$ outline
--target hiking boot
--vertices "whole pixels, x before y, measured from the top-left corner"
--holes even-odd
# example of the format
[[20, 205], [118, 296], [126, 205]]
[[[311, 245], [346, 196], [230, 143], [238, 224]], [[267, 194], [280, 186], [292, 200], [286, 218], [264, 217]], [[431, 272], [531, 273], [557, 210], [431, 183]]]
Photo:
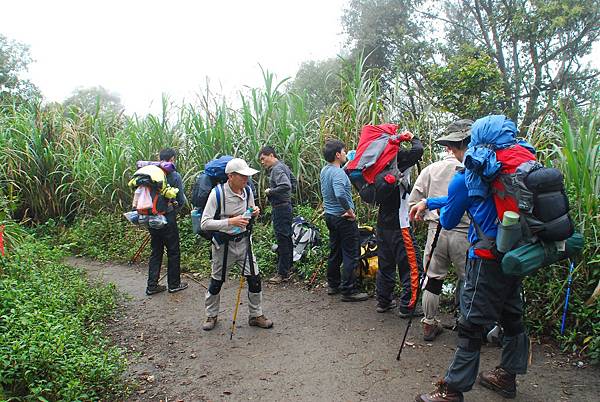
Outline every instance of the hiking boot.
[[206, 331], [210, 331], [211, 330], [216, 326], [217, 320], [217, 316], [209, 317], [211, 316], [207, 317], [204, 323], [202, 325], [202, 329]]
[[274, 275], [274, 276], [267, 280], [267, 283], [277, 285], [286, 282], [288, 282], [290, 278], [289, 276], [285, 276], [285, 277], [279, 274]]
[[267, 329], [272, 327], [274, 323], [263, 315], [260, 316], [256, 317], [250, 317], [249, 320], [249, 326], [256, 326], [258, 327]]
[[496, 367], [496, 368], [486, 372], [481, 372], [479, 375], [479, 384], [486, 388], [494, 391], [505, 398], [511, 399], [516, 397], [516, 375], [508, 373], [507, 371], [500, 367]]
[[436, 389], [430, 393], [426, 394], [417, 395], [414, 401], [421, 402], [463, 402], [464, 400], [462, 392], [451, 390], [449, 387], [442, 379], [436, 385]]
[[[406, 308], [408, 307], [400, 307], [399, 309], [399, 313], [398, 313], [401, 318], [409, 318], [411, 315], [411, 311], [413, 310]], [[414, 310], [413, 317], [417, 317], [424, 316], [423, 310], [421, 306], [419, 305], [418, 304]]]
[[154, 287], [147, 287], [146, 291], [146, 295], [148, 295], [148, 296], [162, 292], [163, 292], [166, 290], [166, 286], [162, 285], [158, 285]]
[[177, 287], [171, 288], [168, 289], [168, 292], [171, 293], [175, 293], [183, 290], [187, 288], [188, 287], [188, 283], [186, 282], [180, 282], [180, 283]]
[[378, 302], [376, 308], [376, 312], [381, 313], [383, 313], [396, 308], [397, 306], [397, 304], [395, 300], [392, 300], [391, 302], [387, 304], [383, 304], [380, 302]]
[[344, 302], [355, 302], [364, 301], [368, 299], [369, 297], [367, 293], [359, 292], [355, 293], [354, 293], [343, 295], [342, 296], [341, 300]]
[[328, 287], [327, 292], [328, 295], [335, 295], [340, 293], [340, 288], [338, 287]]
[[423, 323], [423, 337], [424, 341], [432, 341], [443, 331], [442, 327], [438, 324], [431, 324]]

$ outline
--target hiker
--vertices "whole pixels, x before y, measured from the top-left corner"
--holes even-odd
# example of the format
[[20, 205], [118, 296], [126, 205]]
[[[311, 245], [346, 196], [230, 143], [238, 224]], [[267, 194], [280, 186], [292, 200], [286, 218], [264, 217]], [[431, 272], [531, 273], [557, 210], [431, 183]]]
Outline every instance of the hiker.
[[273, 322], [265, 317], [262, 310], [262, 300], [261, 279], [256, 259], [252, 251], [252, 242], [249, 227], [251, 220], [242, 215], [251, 208], [251, 217], [256, 218], [260, 212], [259, 207], [255, 204], [253, 192], [248, 184], [249, 177], [259, 172], [249, 167], [244, 159], [234, 158], [226, 164], [225, 171], [228, 178], [226, 183], [218, 185], [212, 189], [202, 215], [200, 228], [204, 231], [214, 231], [211, 249], [212, 253], [212, 269], [210, 282], [205, 297], [206, 319], [202, 326], [203, 330], [209, 331], [213, 329], [217, 323], [220, 303], [220, 290], [226, 278], [227, 270], [237, 264], [248, 281], [248, 295], [249, 325], [264, 328], [269, 328], [273, 327]]
[[289, 167], [279, 160], [273, 147], [269, 146], [264, 146], [259, 153], [259, 159], [261, 164], [266, 168], [270, 170], [269, 183], [269, 187], [265, 189], [265, 193], [272, 207], [272, 217], [273, 229], [276, 237], [278, 261], [277, 264], [277, 272], [273, 277], [268, 280], [268, 283], [277, 284], [288, 281], [292, 268], [293, 259], [292, 226], [292, 203], [291, 201], [293, 177]]
[[[172, 187], [179, 189], [175, 201], [169, 202], [165, 216], [168, 223], [161, 229], [148, 228], [151, 238], [151, 253], [149, 261], [149, 269], [146, 294], [151, 295], [165, 291], [167, 287], [158, 284], [164, 249], [166, 248], [168, 261], [167, 268], [167, 276], [168, 292], [173, 293], [186, 289], [189, 285], [185, 282], [181, 282], [180, 273], [180, 241], [177, 220], [176, 218], [178, 213], [186, 203], [186, 201], [182, 179], [179, 173], [175, 169], [166, 176], [167, 183]], [[175, 163], [176, 155], [176, 150], [167, 148], [160, 151], [159, 156], [160, 162], [166, 162]]]
[[[329, 230], [329, 245], [330, 251], [327, 268], [328, 295], [342, 294], [342, 301], [349, 302], [368, 300], [368, 295], [357, 289], [355, 270], [358, 264], [359, 250], [359, 235], [351, 192], [351, 186], [349, 178], [341, 167], [347, 161], [345, 144], [339, 140], [327, 140], [323, 149], [323, 155], [327, 163], [320, 172], [320, 183], [326, 224]], [[340, 265], [344, 266], [340, 273]]]
[[394, 289], [396, 285], [396, 270], [400, 278], [400, 283], [403, 290], [398, 308], [399, 317], [405, 318], [410, 316], [411, 312], [416, 316], [422, 315], [422, 309], [417, 304], [417, 296], [420, 277], [422, 270], [421, 263], [412, 231], [408, 222], [408, 196], [410, 192], [410, 168], [418, 162], [423, 153], [423, 147], [419, 139], [407, 132], [405, 141], [410, 141], [410, 148], [399, 147], [396, 158], [398, 170], [403, 176], [396, 188], [379, 206], [376, 229], [377, 241], [378, 270], [376, 276], [376, 286], [377, 300], [376, 311], [382, 313], [396, 308], [398, 304], [394, 297]]
[[[471, 244], [467, 260], [465, 283], [461, 293], [461, 315], [458, 325], [458, 345], [453, 359], [443, 379], [438, 382], [435, 390], [428, 394], [417, 395], [416, 401], [463, 401], [463, 393], [471, 389], [476, 380], [479, 366], [483, 327], [498, 321], [504, 329], [503, 346], [500, 364], [494, 369], [479, 374], [479, 383], [507, 398], [514, 398], [516, 394], [516, 374], [526, 374], [529, 342], [522, 319], [523, 303], [521, 296], [521, 279], [516, 276], [510, 276], [503, 273], [495, 252], [495, 240], [498, 227], [498, 215], [489, 183], [474, 177], [475, 171], [464, 170], [456, 173], [449, 185], [447, 197], [428, 198], [414, 205], [410, 212], [411, 219], [421, 219], [424, 211], [440, 209], [440, 222], [444, 229], [451, 230], [459, 224], [466, 211], [472, 219], [468, 237]], [[486, 165], [486, 161], [497, 162], [485, 147], [503, 140], [507, 144], [516, 143], [517, 128], [513, 122], [504, 116], [490, 116], [476, 120], [471, 129], [471, 141], [467, 150], [451, 148], [458, 160], [465, 161], [465, 155], [474, 155]]]
[[[464, 214], [456, 227], [451, 231], [441, 229], [433, 256], [431, 248], [439, 220], [438, 211], [427, 211], [423, 218], [428, 224], [428, 231], [423, 260], [428, 261], [431, 257], [422, 288], [422, 304], [424, 315], [421, 321], [423, 325], [423, 340], [432, 341], [443, 331], [438, 319], [440, 296], [444, 279], [447, 275], [450, 264], [454, 266], [459, 281], [457, 286], [455, 299], [458, 305], [460, 285], [464, 282], [464, 268], [466, 261], [466, 253], [469, 247], [467, 236], [469, 225], [468, 217]], [[455, 153], [466, 150], [468, 144], [470, 140], [470, 129], [473, 122], [467, 119], [462, 119], [451, 123], [446, 129], [443, 136], [438, 138], [435, 142], [446, 147], [447, 154], [443, 159], [428, 166], [422, 170], [415, 182], [408, 201], [410, 207], [429, 197], [433, 198], [447, 195], [448, 185], [455, 174], [458, 168], [462, 167], [462, 162], [455, 157]]]

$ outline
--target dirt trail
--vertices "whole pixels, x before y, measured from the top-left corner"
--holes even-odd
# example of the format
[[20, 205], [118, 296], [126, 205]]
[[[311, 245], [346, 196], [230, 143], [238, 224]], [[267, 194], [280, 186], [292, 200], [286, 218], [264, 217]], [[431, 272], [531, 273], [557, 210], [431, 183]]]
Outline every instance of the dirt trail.
[[[145, 296], [146, 267], [106, 264], [79, 258], [70, 258], [68, 264], [85, 268], [92, 279], [115, 283], [119, 290], [132, 297], [123, 303], [120, 315], [109, 326], [110, 334], [118, 345], [126, 349], [130, 364], [127, 377], [138, 382], [139, 387], [129, 400], [138, 401], [268, 400], [273, 401], [412, 401], [418, 392], [429, 391], [438, 377], [443, 374], [454, 351], [455, 333], [445, 331], [434, 343], [426, 344], [420, 337], [420, 327], [416, 319], [407, 339], [411, 346], [404, 351], [400, 363], [395, 358], [406, 322], [390, 312], [377, 315], [373, 299], [363, 303], [342, 303], [339, 298], [326, 295], [324, 288], [309, 292], [298, 285], [278, 286], [264, 286], [264, 312], [276, 324], [270, 331], [247, 326], [247, 307], [243, 296], [234, 339], [230, 341], [229, 334], [237, 281], [227, 281], [222, 289], [220, 322], [212, 332], [202, 331], [204, 287], [190, 280], [190, 289], [175, 294], [163, 293], [150, 297]], [[598, 401], [600, 393], [599, 369], [590, 367], [576, 368], [570, 360], [547, 345], [534, 345], [532, 364], [528, 374], [518, 378], [518, 401]], [[503, 401], [501, 397], [475, 384], [474, 390], [466, 394], [466, 401]], [[499, 348], [483, 347], [481, 369], [493, 368], [499, 359]]]

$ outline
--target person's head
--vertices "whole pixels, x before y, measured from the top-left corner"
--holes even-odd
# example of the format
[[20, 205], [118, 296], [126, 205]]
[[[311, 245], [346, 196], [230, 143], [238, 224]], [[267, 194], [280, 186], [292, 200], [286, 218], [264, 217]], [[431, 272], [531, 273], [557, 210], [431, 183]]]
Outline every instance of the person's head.
[[161, 150], [159, 154], [159, 157], [160, 161], [170, 162], [174, 162], [176, 156], [176, 152], [174, 149], [170, 148], [166, 148], [162, 150]]
[[337, 162], [341, 164], [345, 163], [347, 158], [346, 157], [345, 144], [341, 141], [336, 139], [326, 140], [323, 150], [323, 155], [326, 161], [330, 163], [334, 163]]
[[453, 122], [446, 128], [442, 137], [438, 138], [435, 142], [446, 147], [447, 151], [453, 154], [455, 158], [462, 162], [469, 143], [470, 142], [471, 128], [473, 121], [468, 119], [461, 119]]
[[225, 171], [228, 177], [228, 182], [232, 190], [237, 192], [243, 189], [247, 185], [249, 177], [257, 173], [258, 171], [249, 167], [245, 160], [238, 158], [234, 158], [228, 162], [226, 166]]
[[271, 146], [265, 146], [260, 150], [259, 154], [259, 158], [260, 162], [264, 167], [269, 168], [274, 165], [278, 161], [278, 157], [276, 153], [274, 148]]

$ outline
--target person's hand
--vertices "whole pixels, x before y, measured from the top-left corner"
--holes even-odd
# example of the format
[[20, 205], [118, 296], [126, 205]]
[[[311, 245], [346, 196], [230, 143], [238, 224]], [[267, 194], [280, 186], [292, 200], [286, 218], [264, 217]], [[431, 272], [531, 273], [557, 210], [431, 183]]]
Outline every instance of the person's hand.
[[343, 215], [340, 216], [350, 221], [352, 221], [356, 220], [356, 216], [353, 210], [352, 209], [348, 209]]
[[253, 209], [252, 213], [252, 217], [257, 217], [260, 213], [260, 208], [258, 206], [254, 206]]
[[409, 131], [405, 131], [401, 133], [399, 137], [399, 141], [409, 141], [413, 139], [414, 135], [414, 134]]
[[234, 226], [239, 227], [243, 229], [249, 224], [249, 220], [241, 216], [243, 215], [236, 215], [238, 216], [228, 218], [228, 223], [230, 226]]
[[426, 200], [422, 200], [411, 208], [409, 212], [409, 219], [412, 221], [416, 220], [418, 221], [422, 221], [426, 210], [427, 210]]

